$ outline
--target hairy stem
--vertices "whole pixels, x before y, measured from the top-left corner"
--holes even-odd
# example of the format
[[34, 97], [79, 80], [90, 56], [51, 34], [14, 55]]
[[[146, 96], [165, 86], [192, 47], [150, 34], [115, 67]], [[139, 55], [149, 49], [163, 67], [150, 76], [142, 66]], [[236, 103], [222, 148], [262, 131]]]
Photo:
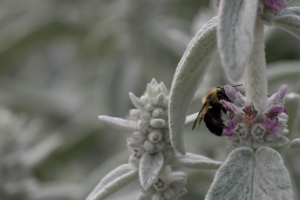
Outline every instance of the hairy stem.
[[247, 64], [246, 69], [246, 95], [247, 99], [255, 104], [260, 111], [266, 110], [267, 97], [268, 93], [267, 85], [266, 66], [265, 55], [264, 34], [264, 26], [262, 22], [257, 18], [254, 36], [255, 39], [253, 48], [252, 53]]

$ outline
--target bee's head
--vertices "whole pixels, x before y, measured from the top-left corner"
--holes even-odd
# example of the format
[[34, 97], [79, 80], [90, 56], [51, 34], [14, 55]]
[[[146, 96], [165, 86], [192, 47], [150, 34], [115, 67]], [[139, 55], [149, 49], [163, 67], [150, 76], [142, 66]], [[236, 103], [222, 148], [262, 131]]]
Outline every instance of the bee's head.
[[[217, 91], [217, 95], [219, 99], [220, 100], [224, 100], [230, 102], [232, 101], [227, 97], [227, 96], [225, 92], [225, 91], [224, 87], [216, 87]], [[242, 85], [243, 84], [240, 84], [232, 86], [233, 87], [237, 87]]]

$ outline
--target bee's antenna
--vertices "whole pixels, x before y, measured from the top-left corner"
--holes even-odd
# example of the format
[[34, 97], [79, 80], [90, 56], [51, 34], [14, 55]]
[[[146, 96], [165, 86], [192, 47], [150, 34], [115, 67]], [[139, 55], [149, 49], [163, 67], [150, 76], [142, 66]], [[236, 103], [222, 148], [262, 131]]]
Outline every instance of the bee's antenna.
[[244, 84], [240, 84], [232, 86], [233, 87], [243, 86], [242, 85]]

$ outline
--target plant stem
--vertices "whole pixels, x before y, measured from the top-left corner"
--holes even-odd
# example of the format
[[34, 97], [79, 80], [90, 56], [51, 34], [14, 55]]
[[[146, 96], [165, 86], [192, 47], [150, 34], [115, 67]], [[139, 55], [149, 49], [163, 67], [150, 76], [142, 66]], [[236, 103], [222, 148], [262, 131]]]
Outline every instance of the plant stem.
[[266, 67], [264, 37], [264, 26], [262, 22], [257, 18], [255, 29], [254, 37], [255, 39], [253, 49], [246, 67], [246, 95], [247, 99], [255, 104], [257, 108], [261, 111], [265, 110], [267, 105], [267, 97], [268, 93], [267, 84]]

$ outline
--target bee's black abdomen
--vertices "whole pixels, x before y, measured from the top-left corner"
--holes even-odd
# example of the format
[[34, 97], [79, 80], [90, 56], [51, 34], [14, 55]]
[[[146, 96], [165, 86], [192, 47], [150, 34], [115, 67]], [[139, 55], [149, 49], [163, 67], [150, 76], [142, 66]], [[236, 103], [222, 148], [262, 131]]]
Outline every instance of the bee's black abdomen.
[[221, 116], [222, 105], [219, 103], [212, 103], [210, 108], [206, 114], [205, 115], [203, 121], [204, 121], [206, 125], [209, 130], [209, 131], [218, 136], [221, 136], [223, 131], [223, 129], [225, 126], [223, 123]]

